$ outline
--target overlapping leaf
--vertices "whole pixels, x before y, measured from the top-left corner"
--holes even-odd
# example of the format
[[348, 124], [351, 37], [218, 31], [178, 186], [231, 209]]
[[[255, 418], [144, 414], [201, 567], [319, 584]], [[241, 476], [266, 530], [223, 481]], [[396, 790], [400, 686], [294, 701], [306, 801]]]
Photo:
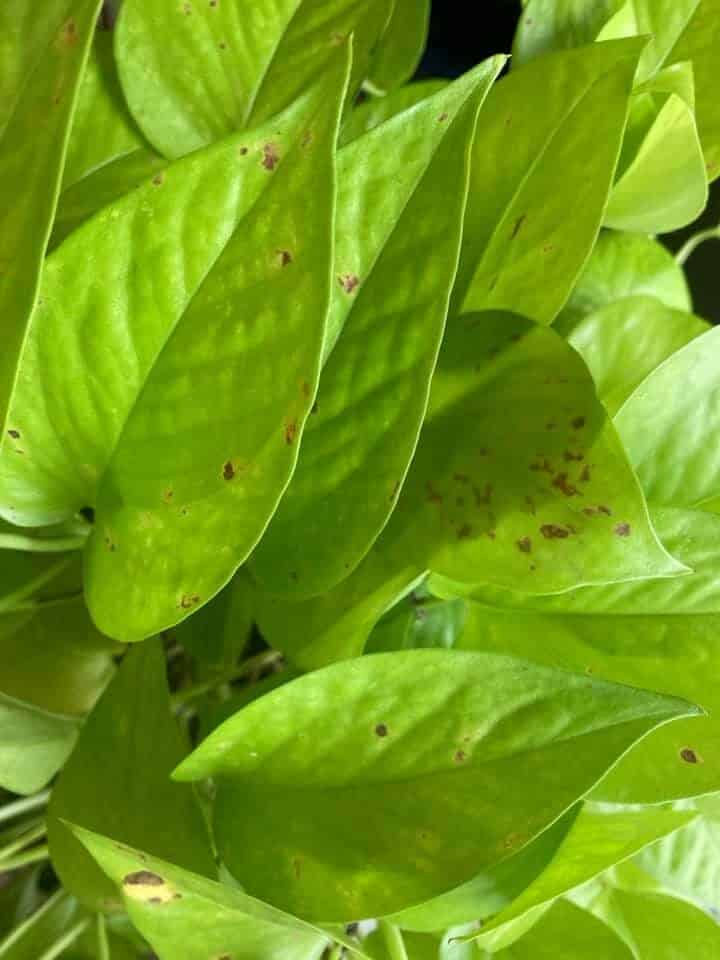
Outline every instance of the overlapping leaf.
[[183, 780], [212, 776], [220, 781], [214, 814], [217, 843], [223, 860], [250, 892], [303, 917], [333, 919], [373, 915], [413, 905], [465, 880], [525, 845], [589, 789], [595, 779], [636, 739], [658, 723], [694, 710], [685, 702], [535, 667], [507, 657], [430, 650], [378, 655], [336, 665], [291, 682], [252, 704], [217, 729], [174, 773]]
[[79, 724], [76, 718], [48, 712], [0, 693], [0, 727], [2, 734], [0, 745], [0, 786], [9, 791], [21, 794], [31, 794], [45, 787], [66, 761], [76, 740]]
[[250, 564], [252, 574], [269, 590], [289, 596], [313, 596], [333, 586], [355, 568], [383, 528], [397, 501], [420, 431], [459, 256], [470, 154], [478, 111], [504, 60], [496, 57], [418, 106], [411, 115], [401, 114], [344, 149], [340, 154], [335, 266], [337, 277], [325, 353], [333, 347], [324, 367], [313, 415], [308, 422], [296, 472]]
[[[182, 619], [223, 585], [258, 540], [293, 469], [302, 430], [316, 387], [331, 277], [335, 136], [344, 88], [347, 50], [336, 52], [334, 66], [281, 117], [251, 135], [232, 138], [188, 158], [102, 212], [65, 242], [48, 261], [42, 292], [12, 406], [11, 441], [0, 466], [0, 499], [5, 514], [31, 524], [67, 517], [83, 506], [96, 507], [96, 523], [86, 551], [86, 591], [93, 616], [108, 635], [137, 640]], [[63, 365], [57, 365], [55, 347], [61, 329], [64, 346]]]
[[[251, 5], [239, 0], [192, 0], [170, 3], [165, 0], [126, 0], [117, 25], [116, 51], [121, 81], [131, 112], [152, 145], [164, 155], [175, 159], [242, 128], [262, 123], [289, 105], [335, 58], [337, 48], [353, 33], [353, 63], [350, 87], [352, 93], [365, 78], [371, 51], [381, 36], [392, 10], [392, 0], [255, 0]], [[202, 69], [188, 68], [189, 64], [202, 64]]]
[[400, 86], [412, 78], [421, 58], [426, 44], [430, 15], [430, 0], [394, 0], [393, 11], [370, 63], [368, 80], [376, 91], [388, 92]]

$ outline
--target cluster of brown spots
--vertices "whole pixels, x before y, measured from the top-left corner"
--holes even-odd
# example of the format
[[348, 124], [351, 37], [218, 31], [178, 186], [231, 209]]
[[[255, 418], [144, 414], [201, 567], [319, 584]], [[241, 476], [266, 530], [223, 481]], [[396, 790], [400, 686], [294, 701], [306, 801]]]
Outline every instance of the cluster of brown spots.
[[492, 499], [493, 493], [493, 486], [487, 482], [482, 492], [477, 487], [473, 485], [473, 492], [475, 500], [477, 506], [489, 505]]
[[514, 239], [518, 234], [523, 225], [527, 218], [527, 214], [522, 214], [515, 222], [511, 235], [511, 239]]
[[19, 439], [21, 435], [19, 431], [16, 429], [8, 429], [8, 434], [11, 438], [15, 439]]
[[609, 516], [613, 513], [606, 505], [598, 505], [596, 506], [587, 506], [583, 508], [583, 513], [587, 516], [595, 516], [602, 515]]
[[702, 760], [694, 749], [689, 747], [685, 747], [680, 750], [680, 756], [683, 761], [690, 764], [695, 764], [702, 763]]
[[443, 504], [443, 498], [441, 494], [435, 489], [429, 480], [426, 484], [427, 495], [426, 499], [430, 502], [438, 504]]
[[581, 452], [574, 452], [569, 450], [565, 450], [563, 455], [563, 459], [567, 462], [581, 462], [584, 458], [584, 454]]
[[461, 750], [457, 750], [454, 756], [455, 763], [463, 763], [467, 759], [467, 755], [465, 751]]
[[448, 114], [447, 112], [443, 112], [438, 118], [438, 122], [442, 123], [446, 121], [448, 118]]
[[231, 481], [235, 477], [236, 473], [236, 469], [232, 461], [229, 460], [224, 463], [222, 470], [222, 476], [225, 481]]
[[284, 434], [286, 445], [292, 445], [297, 438], [298, 430], [298, 426], [297, 419], [286, 423]]
[[464, 523], [458, 528], [457, 533], [457, 539], [461, 540], [470, 538], [472, 535], [472, 528], [470, 524]]
[[175, 892], [165, 880], [157, 874], [147, 870], [141, 870], [126, 875], [123, 879], [123, 887], [127, 896], [134, 900], [152, 904], [163, 904], [181, 898], [181, 894]]
[[357, 288], [360, 282], [358, 276], [354, 274], [343, 274], [338, 277], [338, 281], [343, 290], [348, 294], [352, 294]]
[[576, 487], [568, 481], [568, 475], [565, 473], [557, 473], [552, 481], [552, 485], [563, 493], [567, 497], [575, 496], [578, 492]]
[[180, 600], [179, 607], [183, 609], [189, 609], [196, 605], [200, 601], [200, 597], [195, 594], [190, 595], [183, 595]]
[[288, 250], [277, 250], [278, 258], [281, 266], [284, 267], [292, 263], [293, 262], [293, 258], [291, 254]]
[[614, 532], [618, 537], [622, 537], [624, 538], [630, 536], [631, 532], [631, 527], [629, 523], [625, 522], [621, 522], [616, 524], [614, 528]]
[[386, 737], [389, 732], [387, 725], [384, 723], [378, 723], [375, 727], [375, 734], [379, 737]]
[[161, 186], [165, 179], [165, 174], [162, 172], [158, 172], [152, 179], [152, 183], [156, 186]]
[[574, 418], [571, 422], [572, 428], [576, 430], [582, 429], [586, 423], [586, 419], [583, 415], [579, 415]]
[[530, 537], [525, 536], [516, 541], [517, 546], [520, 551], [527, 554], [531, 553], [532, 549], [532, 542]]
[[569, 527], [565, 527], [555, 524], [544, 524], [540, 527], [540, 531], [543, 537], [547, 539], [564, 539], [570, 536], [571, 531]]
[[277, 147], [274, 143], [266, 143], [263, 148], [263, 153], [262, 166], [269, 171], [274, 171], [280, 159]]

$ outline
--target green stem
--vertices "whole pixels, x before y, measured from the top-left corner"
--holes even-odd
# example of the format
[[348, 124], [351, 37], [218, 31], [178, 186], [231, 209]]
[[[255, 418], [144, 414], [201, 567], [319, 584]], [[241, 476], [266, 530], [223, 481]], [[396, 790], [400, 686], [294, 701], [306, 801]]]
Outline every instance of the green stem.
[[33, 843], [46, 835], [47, 831], [45, 821], [39, 823], [35, 823], [18, 838], [0, 850], [0, 869], [3, 869], [5, 863], [13, 858], [18, 853]]
[[28, 552], [40, 552], [47, 553], [73, 551], [82, 549], [88, 538], [81, 536], [75, 536], [44, 538], [5, 533], [0, 535], [0, 549], [14, 550]]
[[689, 238], [677, 253], [675, 258], [677, 263], [682, 267], [698, 247], [707, 240], [714, 239], [720, 239], [720, 224], [716, 227], [707, 229], [700, 231]]
[[0, 824], [23, 814], [42, 808], [47, 804], [50, 794], [50, 790], [46, 790], [31, 796], [25, 797], [0, 807]]
[[4, 940], [0, 941], [0, 957], [12, 957], [12, 948], [23, 940], [27, 931], [42, 921], [43, 917], [52, 912], [59, 904], [68, 899], [68, 894], [62, 889], [60, 889], [47, 900], [34, 912], [12, 930]]
[[341, 942], [335, 942], [332, 947], [328, 956], [328, 960], [340, 960], [343, 952], [344, 947]]
[[3, 607], [1, 612], [6, 612], [10, 613], [35, 610], [42, 610], [75, 601], [83, 596], [83, 591], [74, 591], [69, 593], [46, 599], [39, 599], [31, 598], [14, 604], [7, 608]]
[[4, 872], [8, 872], [30, 864], [40, 862], [49, 859], [49, 850], [46, 844], [21, 853], [14, 857], [0, 862], [0, 867]]
[[233, 681], [260, 671], [280, 661], [283, 656], [281, 652], [276, 650], [266, 650], [246, 660], [228, 674], [224, 674], [210, 680], [199, 683], [178, 691], [173, 694], [171, 703], [174, 709], [180, 709], [188, 703]]
[[86, 918], [78, 923], [67, 932], [64, 936], [59, 939], [47, 950], [37, 960], [54, 960], [58, 957], [82, 935], [87, 929], [91, 922], [91, 918]]
[[96, 917], [97, 953], [97, 960], [110, 960], [110, 951], [105, 918], [100, 912]]
[[384, 940], [390, 960], [408, 960], [408, 955], [400, 928], [393, 924], [385, 920], [380, 920], [378, 925]]

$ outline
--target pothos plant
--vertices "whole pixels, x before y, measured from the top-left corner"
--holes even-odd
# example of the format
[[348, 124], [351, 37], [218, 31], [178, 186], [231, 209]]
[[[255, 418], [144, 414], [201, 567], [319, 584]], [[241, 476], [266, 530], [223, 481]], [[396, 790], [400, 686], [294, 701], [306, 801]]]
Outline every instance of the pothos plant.
[[720, 169], [720, 0], [528, 0], [518, 26], [512, 58], [496, 55], [453, 82], [412, 80], [427, 34], [426, 0], [125, 0], [119, 12], [94, 0], [5, 0], [0, 9], [0, 515], [0, 959], [317, 960], [321, 957], [653, 960], [720, 957], [720, 859], [720, 694], [720, 333], [694, 314], [682, 264], [704, 233], [674, 258], [656, 237], [694, 222]]

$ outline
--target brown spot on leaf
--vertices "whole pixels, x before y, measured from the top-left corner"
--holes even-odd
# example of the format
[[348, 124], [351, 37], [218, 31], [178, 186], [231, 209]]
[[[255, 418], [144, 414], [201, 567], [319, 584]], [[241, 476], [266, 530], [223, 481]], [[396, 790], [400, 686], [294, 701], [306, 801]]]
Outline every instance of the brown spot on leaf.
[[183, 8], [184, 13], [188, 16], [191, 15], [192, 11], [192, 7], [190, 3], [184, 3]]
[[565, 539], [570, 535], [570, 531], [566, 528], [556, 524], [545, 524], [540, 527], [540, 531], [543, 537], [547, 539]]
[[126, 875], [123, 879], [123, 885], [143, 885], [160, 886], [165, 883], [164, 879], [160, 876], [150, 871], [144, 870], [140, 870]]
[[612, 516], [612, 510], [607, 506], [601, 504], [597, 506], [597, 510], [601, 513], [608, 516]]
[[280, 158], [276, 144], [270, 143], [266, 143], [263, 148], [263, 155], [262, 166], [269, 171], [274, 171], [279, 162]]
[[487, 447], [480, 447], [478, 450], [478, 455], [481, 457], [486, 457], [489, 455], [489, 451]]
[[301, 384], [301, 391], [304, 398], [309, 398], [311, 392], [311, 388], [310, 384], [307, 380], [303, 380]]
[[290, 252], [286, 250], [278, 250], [277, 252], [280, 264], [283, 268], [293, 262], [293, 258]]
[[566, 450], [563, 455], [563, 459], [567, 462], [571, 462], [575, 461], [579, 462], [584, 459], [584, 454], [580, 452], [575, 452], [568, 450]]
[[344, 274], [338, 277], [338, 281], [340, 285], [347, 294], [352, 294], [359, 285], [360, 281], [356, 274]]
[[576, 487], [568, 481], [568, 477], [566, 473], [559, 473], [552, 479], [552, 486], [560, 490], [565, 496], [570, 497], [576, 495], [578, 492]]
[[11, 438], [15, 439], [19, 439], [21, 435], [19, 431], [15, 429], [8, 429], [8, 434]]
[[387, 736], [389, 731], [387, 725], [384, 723], [378, 723], [375, 728], [375, 733], [377, 736], [382, 738]]
[[453, 478], [456, 482], [461, 484], [466, 485], [470, 483], [470, 477], [466, 474], [457, 472], [453, 474]]
[[541, 458], [529, 465], [529, 469], [534, 472], [545, 472], [551, 474], [554, 472], [553, 468], [547, 458]]
[[444, 112], [438, 117], [438, 121], [441, 123], [445, 122], [448, 118], [448, 112]]
[[200, 600], [200, 596], [192, 594], [194, 595], [183, 595], [180, 600], [179, 605], [183, 609], [189, 609], [196, 605]]
[[61, 38], [65, 45], [69, 46], [73, 46], [77, 44], [79, 38], [77, 28], [75, 21], [71, 18], [65, 23], [61, 29]]
[[588, 483], [591, 479], [591, 474], [590, 467], [586, 464], [583, 468], [581, 472], [579, 477], [579, 481], [583, 483]]
[[246, 146], [241, 146], [239, 149], [239, 154], [242, 156], [246, 156], [248, 153], [248, 147]]
[[492, 499], [493, 492], [493, 488], [492, 484], [487, 483], [482, 492], [475, 486], [473, 486], [473, 490], [476, 506], [489, 505]]
[[435, 489], [430, 481], [426, 482], [427, 496], [427, 501], [434, 503], [439, 504], [443, 503], [443, 498], [441, 494]]
[[454, 756], [455, 763], [462, 763], [467, 759], [467, 754], [462, 750], [457, 750]]
[[158, 172], [152, 179], [152, 183], [156, 186], [160, 186], [164, 183], [165, 176], [163, 172]]
[[229, 481], [233, 479], [236, 475], [236, 471], [235, 467], [232, 462], [229, 460], [224, 463], [222, 473], [224, 480]]
[[306, 130], [303, 135], [301, 142], [301, 147], [307, 147], [312, 143], [314, 139], [314, 135], [312, 130]]
[[223, 41], [222, 40], [219, 44], [219, 48], [222, 50], [228, 49], [227, 48], [227, 43]]
[[703, 762], [695, 750], [689, 747], [685, 747], [680, 750], [680, 756], [683, 761], [690, 764], [697, 764]]
[[520, 551], [527, 554], [531, 553], [532, 549], [532, 542], [530, 537], [526, 536], [516, 541], [517, 546]]
[[616, 524], [614, 528], [614, 532], [618, 537], [622, 537], [624, 538], [630, 536], [631, 532], [631, 527], [629, 523], [625, 522], [621, 522]]
[[297, 437], [298, 431], [298, 424], [296, 419], [286, 424], [284, 433], [285, 439], [285, 443], [288, 445], [292, 445]]
[[536, 506], [534, 500], [532, 496], [527, 495], [524, 499], [526, 504], [528, 505], [529, 511], [532, 515], [536, 515]]
[[583, 416], [576, 416], [571, 422], [572, 427], [577, 430], [581, 429], [585, 426], [586, 422], [586, 418]]
[[457, 539], [461, 540], [470, 538], [472, 534], [472, 528], [469, 523], [464, 523], [457, 531]]
[[524, 214], [518, 217], [513, 227], [511, 235], [511, 239], [513, 239], [517, 236], [525, 221], [528, 215]]

